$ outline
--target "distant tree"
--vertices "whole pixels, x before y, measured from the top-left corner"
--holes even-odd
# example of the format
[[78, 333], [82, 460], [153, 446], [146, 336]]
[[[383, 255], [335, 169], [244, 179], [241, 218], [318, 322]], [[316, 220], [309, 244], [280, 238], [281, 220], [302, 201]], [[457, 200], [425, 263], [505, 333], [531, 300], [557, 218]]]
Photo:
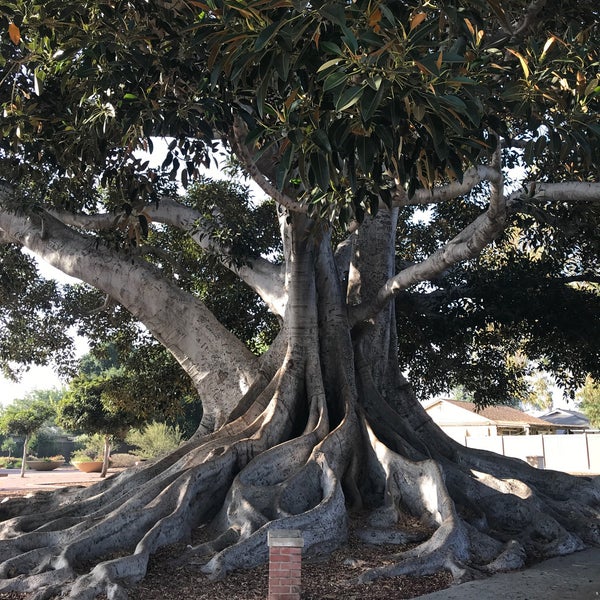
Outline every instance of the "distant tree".
[[451, 389], [451, 398], [458, 401], [467, 402], [474, 402], [474, 397], [472, 392], [468, 390], [462, 385], [457, 385]]
[[550, 377], [545, 374], [537, 373], [530, 382], [529, 390], [521, 402], [525, 406], [540, 410], [547, 410], [552, 408], [553, 402], [552, 387], [553, 383]]
[[15, 440], [13, 436], [8, 436], [3, 439], [0, 448], [3, 452], [7, 452], [9, 457], [11, 457], [12, 453], [16, 451], [17, 445]]
[[579, 407], [589, 420], [591, 425], [596, 428], [600, 428], [600, 384], [590, 376], [588, 376], [583, 386], [576, 395], [576, 398], [579, 402]]
[[0, 323], [0, 373], [10, 380], [18, 380], [30, 365], [52, 365], [64, 373], [69, 373], [74, 363], [73, 341], [68, 332], [70, 326], [73, 322], [73, 316], [61, 308], [62, 294], [56, 281], [45, 279], [40, 275], [34, 259], [22, 251], [18, 246], [2, 244], [0, 236]]
[[24, 436], [23, 451], [23, 457], [20, 475], [24, 478], [28, 446], [31, 436], [35, 433], [43, 426], [46, 421], [52, 417], [55, 411], [54, 406], [42, 400], [35, 399], [30, 396], [22, 399], [18, 399], [4, 409], [0, 415], [0, 431], [9, 434]]
[[118, 394], [111, 394], [111, 404], [114, 409], [120, 409], [137, 414], [145, 422], [160, 421], [172, 426], [179, 426], [187, 438], [195, 431], [202, 416], [202, 407], [190, 378], [166, 349], [149, 335], [139, 332], [139, 327], [130, 327], [123, 323], [123, 328], [118, 331], [108, 329], [108, 336], [102, 336], [100, 331], [94, 331], [93, 337], [103, 341], [92, 346], [92, 350], [81, 358], [79, 365], [79, 374], [90, 378], [110, 372], [111, 387], [118, 390]]
[[103, 464], [101, 474], [101, 478], [106, 476], [110, 458], [111, 442], [112, 438], [124, 439], [128, 431], [132, 426], [139, 425], [143, 420], [138, 413], [118, 407], [120, 391], [120, 377], [118, 371], [112, 370], [99, 375], [90, 377], [81, 375], [73, 379], [67, 392], [58, 404], [57, 422], [65, 428], [91, 434], [101, 434], [104, 438]]

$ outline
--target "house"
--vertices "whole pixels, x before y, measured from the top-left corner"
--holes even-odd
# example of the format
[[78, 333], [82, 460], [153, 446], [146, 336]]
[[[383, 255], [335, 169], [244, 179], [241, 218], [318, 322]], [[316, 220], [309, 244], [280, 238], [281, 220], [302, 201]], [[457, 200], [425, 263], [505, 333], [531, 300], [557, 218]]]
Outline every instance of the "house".
[[562, 434], [583, 433], [590, 429], [590, 423], [584, 414], [578, 411], [556, 408], [538, 417], [541, 419], [551, 423], [559, 427], [555, 433]]
[[451, 437], [463, 443], [466, 437], [487, 437], [511, 435], [554, 434], [558, 426], [552, 423], [530, 415], [511, 407], [505, 406], [494, 406], [478, 409], [474, 403], [447, 399], [436, 399], [425, 403], [424, 408], [434, 421]]

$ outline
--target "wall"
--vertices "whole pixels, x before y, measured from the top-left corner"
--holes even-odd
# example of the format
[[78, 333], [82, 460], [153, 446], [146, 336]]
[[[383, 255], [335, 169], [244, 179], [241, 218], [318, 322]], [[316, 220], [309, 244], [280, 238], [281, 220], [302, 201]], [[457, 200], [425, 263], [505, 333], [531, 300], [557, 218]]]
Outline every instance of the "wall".
[[587, 472], [600, 474], [600, 434], [574, 434], [572, 435], [544, 435], [481, 437], [467, 437], [457, 440], [468, 447], [478, 448], [521, 459], [527, 461], [527, 457], [542, 457], [543, 468], [575, 473]]
[[479, 415], [447, 402], [441, 401], [426, 407], [426, 411], [437, 424], [451, 437], [457, 441], [464, 444], [464, 437], [497, 436], [497, 428], [493, 421]]

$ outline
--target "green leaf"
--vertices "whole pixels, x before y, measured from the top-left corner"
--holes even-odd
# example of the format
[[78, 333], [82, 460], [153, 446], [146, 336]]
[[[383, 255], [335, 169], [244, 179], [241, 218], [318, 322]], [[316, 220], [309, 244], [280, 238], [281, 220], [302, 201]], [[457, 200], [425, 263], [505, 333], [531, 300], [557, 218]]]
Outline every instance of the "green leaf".
[[326, 41], [321, 41], [320, 43], [320, 47], [321, 49], [330, 53], [335, 54], [339, 56], [343, 56], [343, 53], [340, 47], [336, 44], [332, 42]]
[[280, 79], [286, 81], [288, 78], [290, 70], [290, 59], [288, 54], [284, 52], [279, 52], [275, 57], [274, 61], [274, 65]]
[[356, 146], [358, 162], [360, 167], [365, 174], [371, 173], [373, 169], [372, 169], [374, 160], [377, 150], [376, 146], [370, 137], [364, 136], [356, 136]]
[[304, 135], [301, 129], [292, 129], [287, 133], [287, 137], [294, 145], [298, 146], [301, 145], [304, 140]]
[[328, 191], [330, 179], [328, 161], [327, 156], [319, 152], [310, 154], [309, 179], [311, 174], [314, 182], [322, 191]]
[[319, 10], [320, 15], [324, 17], [331, 22], [341, 27], [346, 27], [346, 22], [344, 6], [341, 4], [330, 4], [322, 6]]
[[264, 116], [265, 108], [265, 99], [267, 94], [267, 90], [269, 85], [269, 81], [266, 77], [260, 84], [256, 92], [256, 101], [258, 113], [261, 118], [265, 117]]
[[289, 170], [290, 170], [294, 155], [293, 146], [289, 144], [281, 158], [280, 162], [277, 168], [276, 175], [276, 184], [278, 189], [281, 190], [283, 189], [287, 182]]
[[349, 79], [349, 74], [342, 72], [334, 72], [327, 77], [324, 82], [323, 87], [324, 92], [330, 91], [344, 84]]
[[338, 150], [342, 149], [349, 138], [349, 135], [351, 131], [351, 125], [345, 120], [338, 120], [331, 124], [328, 131], [328, 137], [332, 145]]
[[329, 154], [333, 151], [328, 137], [326, 132], [320, 129], [314, 131], [312, 138], [313, 141], [320, 149]]
[[34, 93], [38, 96], [42, 95], [43, 89], [43, 84], [45, 77], [44, 72], [36, 69], [34, 73]]
[[343, 25], [342, 29], [343, 33], [342, 39], [354, 54], [358, 52], [358, 42], [352, 31]]
[[254, 46], [254, 50], [258, 51], [262, 50], [275, 36], [278, 30], [286, 21], [275, 21], [265, 28], [261, 32], [257, 37]]
[[336, 58], [327, 61], [321, 65], [317, 71], [317, 73], [320, 73], [328, 69], [333, 66], [337, 66], [340, 62], [341, 58]]
[[346, 89], [338, 98], [335, 104], [336, 111], [343, 111], [349, 108], [359, 101], [364, 89], [362, 86], [353, 86]]
[[372, 87], [366, 87], [361, 98], [360, 104], [361, 114], [364, 121], [368, 121], [372, 118], [380, 104], [384, 96], [385, 86], [381, 85], [376, 92]]
[[440, 97], [440, 101], [450, 106], [457, 112], [465, 115], [469, 112], [465, 103], [462, 99], [457, 96], [453, 95], [445, 95]]

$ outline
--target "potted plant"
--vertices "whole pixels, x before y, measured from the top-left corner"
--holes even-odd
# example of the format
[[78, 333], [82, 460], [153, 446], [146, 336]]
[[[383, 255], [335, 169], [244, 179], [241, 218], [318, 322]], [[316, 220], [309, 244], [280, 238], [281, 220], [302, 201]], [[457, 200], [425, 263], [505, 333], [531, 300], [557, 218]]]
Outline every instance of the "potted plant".
[[42, 457], [28, 456], [26, 460], [26, 464], [27, 468], [38, 471], [48, 471], [56, 469], [64, 465], [64, 457], [60, 455], [50, 457]]
[[83, 451], [75, 451], [71, 457], [71, 463], [79, 470], [86, 473], [93, 473], [98, 472], [99, 474], [102, 470], [103, 460], [97, 460], [97, 456], [91, 454], [91, 453]]

